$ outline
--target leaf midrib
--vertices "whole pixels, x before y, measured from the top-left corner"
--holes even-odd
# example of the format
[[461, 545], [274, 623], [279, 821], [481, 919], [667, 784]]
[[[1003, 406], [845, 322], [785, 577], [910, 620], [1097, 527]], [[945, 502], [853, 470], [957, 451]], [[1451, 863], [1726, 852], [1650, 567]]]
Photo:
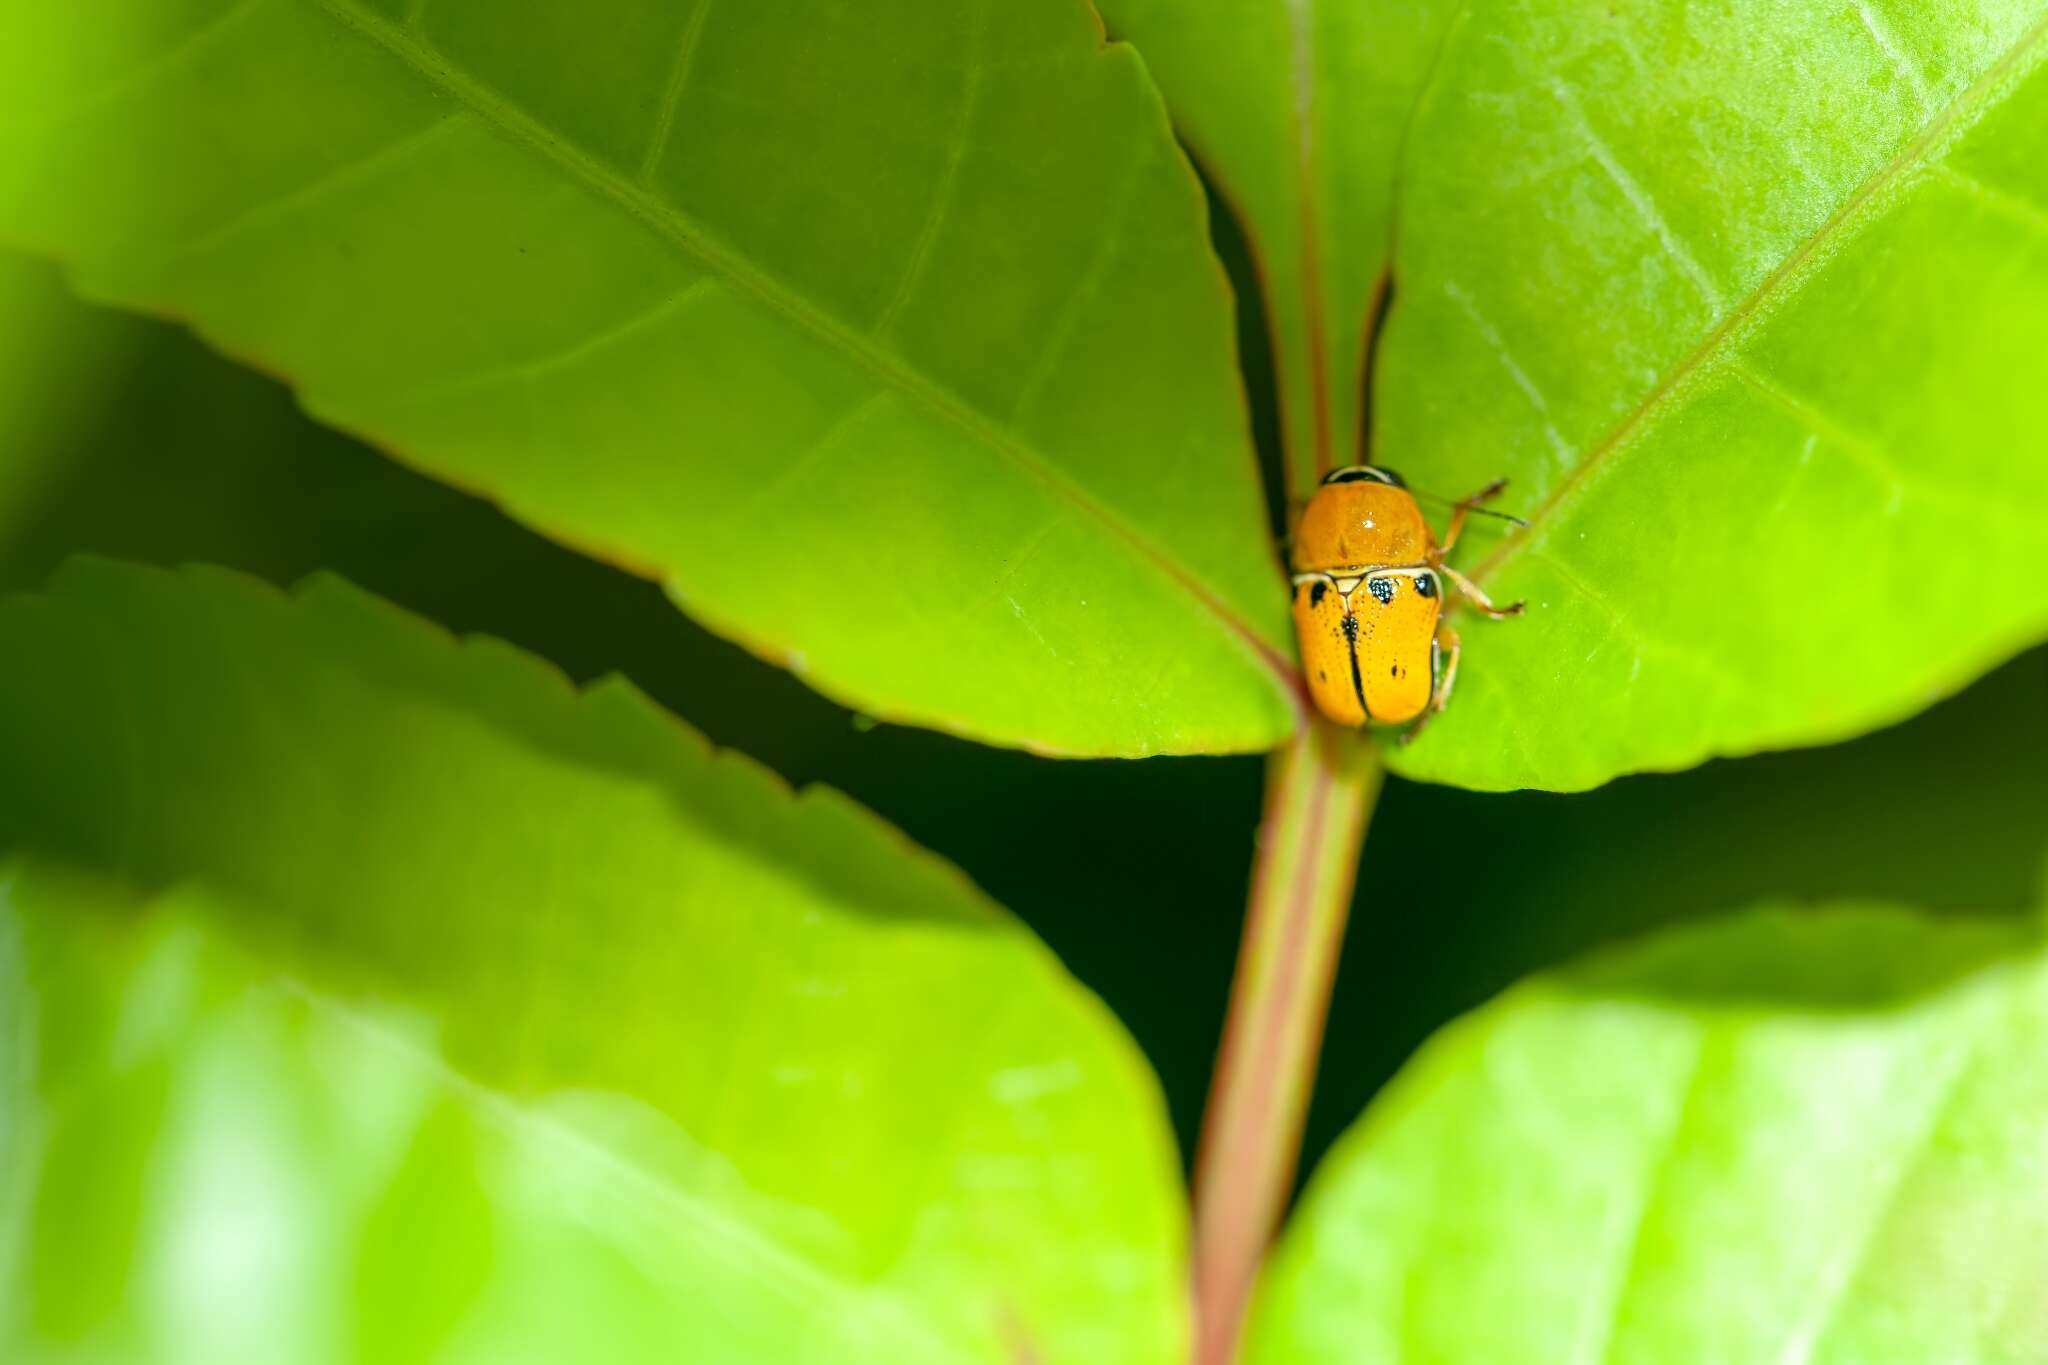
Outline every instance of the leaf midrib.
[[531, 115], [469, 75], [434, 48], [353, 0], [312, 0], [332, 18], [392, 54], [419, 75], [511, 139], [560, 167], [600, 198], [627, 213], [688, 254], [702, 266], [832, 346], [927, 411], [956, 425], [1101, 526], [1165, 575], [1226, 627], [1292, 704], [1295, 669], [1251, 624], [1208, 586], [1082, 487], [1039, 450], [1021, 441], [959, 395], [915, 369], [721, 243], [678, 208], [639, 187], [552, 132]]
[[2048, 30], [2048, 14], [2027, 27], [2006, 52], [1927, 123], [1924, 129], [1855, 189], [1829, 217], [1737, 303], [1617, 424], [1559, 479], [1528, 518], [1529, 530], [1507, 539], [1468, 573], [1474, 580], [1483, 580], [1520, 556], [1594, 468], [1628, 445], [1659, 410], [1684, 394], [1695, 376], [1720, 360], [1753, 327], [1767, 318], [1778, 299], [1804, 281], [1808, 269], [1832, 242], [1849, 234], [1874, 207], [1885, 190], [1939, 151], [1945, 151], [1951, 137], [1989, 94], [2003, 86], [2025, 63]]
[[[1295, 175], [1300, 203], [1300, 287], [1303, 297], [1304, 343], [1311, 430], [1308, 471], [1290, 467], [1283, 471], [1290, 495], [1307, 499], [1322, 476], [1333, 468], [1335, 459], [1330, 406], [1330, 379], [1323, 292], [1320, 191], [1317, 169], [1319, 129], [1316, 104], [1314, 0], [1286, 0], [1289, 49], [1289, 72], [1295, 128]], [[1283, 449], [1283, 459], [1292, 466], [1291, 452]]]

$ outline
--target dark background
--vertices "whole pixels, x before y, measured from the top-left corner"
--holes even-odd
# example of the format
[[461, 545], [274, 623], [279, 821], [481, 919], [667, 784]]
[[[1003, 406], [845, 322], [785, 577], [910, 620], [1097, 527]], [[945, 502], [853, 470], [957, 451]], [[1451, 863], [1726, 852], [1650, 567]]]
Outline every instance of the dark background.
[[[717, 742], [746, 752], [798, 783], [826, 782], [853, 795], [953, 862], [1034, 928], [1131, 1028], [1161, 1074], [1184, 1152], [1191, 1150], [1232, 966], [1264, 768], [1259, 758], [1076, 762], [1042, 759], [865, 721], [694, 625], [653, 586], [554, 546], [480, 502], [416, 475], [299, 415], [285, 390], [214, 355], [181, 330], [65, 303], [53, 271], [0, 259], [0, 280], [46, 324], [0, 340], [0, 360], [38, 384], [34, 422], [0, 420], [0, 462], [42, 471], [0, 524], [0, 590], [35, 587], [66, 554], [83, 550], [166, 564], [198, 560], [232, 565], [284, 584], [324, 567], [458, 631], [493, 633], [549, 658], [579, 680], [619, 671]], [[1909, 723], [1845, 745], [1713, 764], [1683, 775], [1630, 777], [1589, 794], [1485, 796], [1391, 780], [1374, 816], [1333, 1003], [1303, 1171], [1430, 1030], [1526, 973], [1623, 934], [1765, 898], [1868, 897], [1944, 911], [2017, 911], [2039, 904], [2048, 838], [2048, 650], [2035, 650]], [[1241, 326], [1259, 436], [1271, 469], [1274, 426], [1263, 338]], [[1244, 295], [1243, 252], [1219, 213], [1219, 243]]]

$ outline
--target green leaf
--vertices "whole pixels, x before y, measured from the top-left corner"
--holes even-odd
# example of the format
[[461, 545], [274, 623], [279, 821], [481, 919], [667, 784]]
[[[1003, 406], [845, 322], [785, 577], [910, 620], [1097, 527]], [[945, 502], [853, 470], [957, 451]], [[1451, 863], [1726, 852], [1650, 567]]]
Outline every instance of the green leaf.
[[130, 325], [109, 327], [102, 314], [78, 306], [49, 269], [0, 251], [0, 560], [14, 539], [35, 528], [41, 499], [64, 472], [59, 466], [65, 430], [96, 409], [100, 376], [133, 348], [135, 337]]
[[[714, 752], [620, 681], [577, 695], [539, 663], [485, 639], [461, 644], [330, 578], [290, 599], [218, 570], [172, 575], [85, 562], [45, 596], [0, 605], [0, 687], [0, 844], [35, 856], [7, 893], [31, 947], [9, 967], [6, 1083], [34, 1088], [1, 1184], [0, 1225], [15, 1224], [0, 1321], [21, 1346], [64, 1339], [119, 1358], [290, 1358], [297, 1345], [230, 1350], [244, 1331], [300, 1332], [346, 1344], [345, 1313], [476, 1344], [474, 1358], [581, 1358], [592, 1324], [623, 1343], [602, 1358], [892, 1361], [1173, 1360], [1183, 1334], [1184, 1231], [1178, 1171], [1156, 1087], [1127, 1037], [1032, 937], [945, 867], [830, 790], [792, 794], [751, 761]], [[285, 1233], [279, 1292], [309, 1312], [251, 1324], [241, 1270]], [[68, 867], [131, 889], [85, 895]]]
[[0, 32], [0, 233], [63, 256], [90, 297], [188, 317], [215, 344], [293, 377], [309, 410], [457, 484], [486, 492], [532, 526], [656, 576], [691, 614], [868, 713], [1062, 754], [1263, 749], [1294, 725], [1284, 600], [1267, 537], [1233, 352], [1227, 286], [1208, 248], [1201, 196], [1130, 50], [1106, 46], [1082, 4], [677, 5], [648, 0], [508, 8], [499, 0], [97, 0], [80, 6], [9, 5]]
[[[1172, 16], [1143, 2], [1111, 4], [1112, 21], [1140, 41], [1198, 149], [1214, 144], [1216, 170], [1267, 260], [1305, 234], [1322, 252], [1320, 299], [1331, 347], [1363, 330], [1362, 288], [1388, 249], [1376, 215], [1391, 211], [1393, 298], [1373, 372], [1371, 456], [1453, 497], [1508, 474], [1506, 506], [1536, 525], [1505, 540], [1497, 523], [1475, 527], [1456, 558], [1499, 600], [1528, 599], [1523, 620], [1469, 624], [1456, 696], [1445, 718], [1389, 761], [1404, 775], [1482, 788], [1585, 789], [1624, 771], [1685, 768], [1709, 756], [1839, 739], [1906, 716], [2048, 632], [2048, 522], [2034, 512], [2048, 499], [2048, 389], [2032, 381], [2032, 358], [2048, 345], [2048, 176], [2037, 153], [2048, 133], [2043, 7], [2035, 0], [1913, 6], [1870, 0], [1839, 6], [1585, 6], [1561, 2], [1343, 8], [1270, 4], [1226, 19]], [[1340, 70], [1364, 60], [1405, 115], [1362, 133]], [[1265, 32], [1231, 63], [1167, 28], [1170, 20]], [[1294, 192], [1271, 164], [1288, 130], [1305, 143], [1319, 198]], [[1287, 271], [1267, 277], [1286, 357]]]
[[1324, 1163], [1265, 1281], [1248, 1352], [1250, 1362], [1515, 1362], [1727, 1360], [1982, 1365], [2048, 1359], [2048, 1192], [2039, 1175], [2048, 1134], [2048, 957], [2037, 929], [2008, 922], [1932, 921], [1898, 910], [1853, 906], [1818, 912], [1767, 908], [1668, 936], [1525, 985], [1439, 1035]]
[[1304, 496], [1319, 473], [1362, 459], [1364, 381], [1374, 313], [1387, 286], [1394, 194], [1393, 171], [1408, 120], [1447, 18], [1448, 6], [1296, 0], [1102, 0], [1099, 6], [1114, 35], [1136, 44], [1167, 100], [1177, 128], [1245, 227], [1271, 327], [1290, 495]]

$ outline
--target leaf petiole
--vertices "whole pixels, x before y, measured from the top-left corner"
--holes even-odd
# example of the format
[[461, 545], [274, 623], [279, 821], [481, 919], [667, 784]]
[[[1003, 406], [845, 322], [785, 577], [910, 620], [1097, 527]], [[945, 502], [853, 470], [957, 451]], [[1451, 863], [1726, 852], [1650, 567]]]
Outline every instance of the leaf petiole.
[[1250, 1290], [1291, 1188], [1335, 967], [1351, 898], [1358, 856], [1384, 772], [1369, 736], [1317, 721], [1272, 756], [1243, 938], [1197, 1156], [1194, 1181], [1194, 1276], [1196, 1365], [1223, 1365], [1232, 1358]]

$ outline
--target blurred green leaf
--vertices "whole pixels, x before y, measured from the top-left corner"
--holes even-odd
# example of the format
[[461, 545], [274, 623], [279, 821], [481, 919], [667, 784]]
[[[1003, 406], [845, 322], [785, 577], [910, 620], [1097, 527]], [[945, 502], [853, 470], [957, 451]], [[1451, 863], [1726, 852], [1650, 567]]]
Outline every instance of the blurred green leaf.
[[1615, 1361], [2014, 1362], [2048, 1359], [2048, 1189], [2040, 1181], [2040, 1154], [2048, 1140], [2048, 961], [2037, 928], [2013, 922], [1933, 922], [1899, 910], [1851, 906], [1820, 912], [1766, 908], [1671, 934], [1527, 984], [1439, 1035], [1322, 1165], [1264, 1283], [1248, 1358], [1255, 1362], [1518, 1362]]
[[81, 6], [8, 5], [0, 31], [0, 233], [64, 257], [89, 296], [186, 317], [222, 348], [293, 376], [310, 411], [462, 486], [486, 491], [525, 522], [657, 577], [691, 614], [867, 712], [1048, 752], [1106, 754], [1263, 749], [1293, 726], [1284, 599], [1267, 537], [1231, 341], [1228, 289], [1207, 245], [1201, 197], [1139, 64], [1074, 4], [682, 6], [646, 0], [508, 8], [496, 0], [100, 0]]
[[1526, 619], [1469, 627], [1455, 704], [1420, 742], [1389, 757], [1405, 775], [1481, 788], [1585, 789], [1625, 771], [1682, 768], [1710, 756], [1839, 739], [1906, 716], [2048, 632], [2048, 524], [2033, 510], [2048, 501], [2048, 390], [2030, 378], [2048, 336], [2047, 80], [2038, 73], [2048, 21], [2038, 0], [1832, 6], [1515, 4], [1170, 6], [1112, 0], [1111, 22], [1141, 45], [1189, 135], [1242, 213], [1265, 272], [1292, 418], [1319, 387], [1343, 458], [1373, 278], [1391, 250], [1394, 296], [1373, 372], [1371, 457], [1448, 496], [1512, 475], [1507, 505], [1537, 524], [1509, 541], [1483, 525], [1460, 556], [1497, 598], [1529, 600]]
[[[0, 656], [34, 663], [0, 675], [0, 842], [36, 856], [7, 892], [30, 949], [9, 959], [7, 1171], [15, 1352], [63, 1341], [116, 1357], [345, 1357], [371, 1317], [383, 1334], [438, 1333], [479, 1359], [585, 1357], [589, 1330], [615, 1331], [624, 1358], [811, 1360], [1172, 1360], [1182, 1334], [1182, 1196], [1157, 1089], [1126, 1036], [1035, 940], [945, 867], [830, 790], [790, 794], [749, 760], [716, 753], [618, 681], [578, 696], [540, 664], [486, 639], [459, 644], [330, 578], [290, 599], [218, 570], [176, 575], [84, 562], [50, 593], [0, 605]], [[255, 1270], [306, 1313], [253, 1314]], [[90, 893], [51, 868], [80, 869], [125, 889]]]
[[[475, 549], [472, 527], [504, 519], [444, 485], [433, 484], [305, 417], [277, 385], [210, 352], [182, 329], [79, 302], [51, 265], [0, 251], [0, 344], [10, 362], [0, 373], [0, 591], [40, 587], [66, 558], [81, 551], [168, 565], [195, 559], [243, 568], [284, 584], [322, 568], [378, 567], [367, 583], [384, 591], [391, 573], [408, 570], [449, 583], [477, 569], [462, 557]], [[564, 552], [550, 557], [553, 566], [583, 581], [622, 579], [607, 568]], [[404, 542], [414, 538], [441, 555], [430, 567]], [[498, 538], [548, 545], [534, 535], [507, 527]]]
[[0, 251], [0, 559], [18, 539], [36, 529], [38, 515], [51, 487], [61, 480], [64, 433], [94, 401], [105, 374], [140, 340], [137, 329], [78, 306], [49, 272], [13, 254]]

